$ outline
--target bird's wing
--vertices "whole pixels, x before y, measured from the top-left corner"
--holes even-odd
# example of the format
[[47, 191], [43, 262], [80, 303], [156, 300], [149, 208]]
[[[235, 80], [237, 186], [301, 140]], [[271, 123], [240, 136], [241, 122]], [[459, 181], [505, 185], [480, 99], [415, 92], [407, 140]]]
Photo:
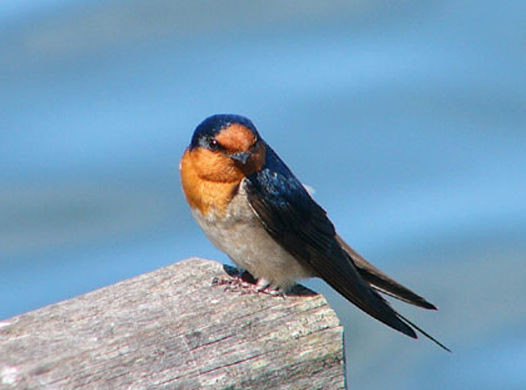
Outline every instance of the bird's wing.
[[269, 234], [301, 263], [310, 268], [347, 299], [364, 311], [387, 325], [413, 338], [417, 337], [415, 331], [405, 322], [399, 316], [381, 296], [372, 289], [359, 273], [342, 248], [336, 238], [335, 230], [326, 213], [309, 195], [301, 184], [273, 151], [267, 146], [266, 163], [261, 170], [248, 177], [244, 184], [247, 192], [249, 202]]
[[398, 299], [417, 306], [428, 309], [437, 310], [436, 306], [429, 302], [425, 299], [394, 280], [367, 261], [344, 241], [339, 235], [336, 235], [336, 239], [356, 267], [360, 275], [375, 289]]

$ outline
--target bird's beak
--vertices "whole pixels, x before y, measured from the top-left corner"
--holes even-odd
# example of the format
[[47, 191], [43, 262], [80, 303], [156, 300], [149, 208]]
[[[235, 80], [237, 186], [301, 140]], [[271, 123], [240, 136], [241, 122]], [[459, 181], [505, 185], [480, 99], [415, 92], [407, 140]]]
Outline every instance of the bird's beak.
[[250, 153], [248, 152], [238, 152], [231, 154], [229, 157], [240, 162], [244, 165], [245, 165], [248, 160], [250, 156]]

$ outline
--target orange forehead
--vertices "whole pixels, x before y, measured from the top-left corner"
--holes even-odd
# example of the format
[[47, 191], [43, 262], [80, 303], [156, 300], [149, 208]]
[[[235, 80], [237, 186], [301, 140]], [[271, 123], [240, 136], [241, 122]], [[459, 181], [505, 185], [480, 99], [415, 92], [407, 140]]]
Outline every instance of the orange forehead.
[[241, 124], [237, 123], [233, 123], [221, 130], [215, 138], [223, 147], [230, 151], [235, 152], [241, 152], [248, 151], [251, 147], [257, 140], [253, 133], [245, 126]]

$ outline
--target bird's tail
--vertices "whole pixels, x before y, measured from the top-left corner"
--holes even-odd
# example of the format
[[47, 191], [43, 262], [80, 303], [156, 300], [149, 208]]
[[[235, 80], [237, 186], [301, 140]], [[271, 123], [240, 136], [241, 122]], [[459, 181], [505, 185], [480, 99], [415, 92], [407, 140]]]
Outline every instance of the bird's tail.
[[419, 332], [424, 336], [433, 342], [440, 347], [448, 352], [452, 352], [451, 350], [442, 343], [419, 327], [405, 317], [400, 314], [399, 312], [396, 313], [399, 318], [410, 326], [415, 329]]
[[342, 248], [356, 267], [361, 277], [375, 289], [381, 292], [403, 301], [426, 309], [437, 310], [437, 307], [412, 291], [394, 280], [364, 259], [363, 257], [352, 248], [337, 234], [336, 238]]
[[[336, 238], [340, 245], [347, 255], [351, 262], [355, 265], [357, 270], [360, 275], [370, 286], [376, 290], [403, 301], [425, 309], [437, 310], [437, 307], [412, 291], [394, 280], [368, 262], [344, 241], [340, 236], [336, 235]], [[446, 351], [451, 352], [451, 350], [439, 341], [405, 317], [393, 309], [392, 309], [398, 318], [410, 327], [414, 329]], [[412, 337], [412, 335], [405, 333]]]

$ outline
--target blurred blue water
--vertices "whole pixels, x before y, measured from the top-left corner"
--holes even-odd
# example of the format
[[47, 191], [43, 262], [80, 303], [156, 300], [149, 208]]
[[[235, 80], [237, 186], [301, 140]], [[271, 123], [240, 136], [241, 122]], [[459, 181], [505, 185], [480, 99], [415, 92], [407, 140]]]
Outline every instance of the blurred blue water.
[[236, 112], [252, 118], [265, 138], [290, 165], [302, 181], [316, 188], [315, 198], [327, 209], [341, 234], [372, 261], [440, 306], [439, 313], [425, 313], [400, 305], [396, 306], [455, 350], [453, 355], [444, 354], [429, 343], [409, 341], [356, 311], [319, 281], [307, 283], [327, 295], [346, 327], [346, 349], [351, 387], [364, 388], [471, 388], [523, 388], [526, 384], [525, 290], [526, 176], [526, 53], [524, 49], [526, 3], [460, 2], [367, 2], [240, 3], [232, 1], [202, 8], [193, 2], [153, 1], [7, 2], [0, 14], [0, 293], [0, 318], [4, 318], [196, 255], [228, 261], [209, 244], [192, 220], [179, 188], [177, 163], [197, 123], [212, 112]]

